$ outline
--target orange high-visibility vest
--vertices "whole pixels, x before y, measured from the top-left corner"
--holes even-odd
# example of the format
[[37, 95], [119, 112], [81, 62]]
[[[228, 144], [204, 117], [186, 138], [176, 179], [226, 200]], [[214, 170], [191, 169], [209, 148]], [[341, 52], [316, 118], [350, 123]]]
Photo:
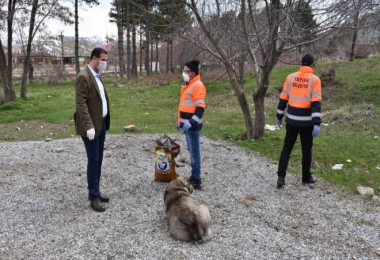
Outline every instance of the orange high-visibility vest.
[[206, 96], [206, 89], [204, 85], [200, 79], [200, 75], [197, 75], [186, 85], [182, 87], [181, 91], [180, 102], [178, 110], [178, 123], [182, 126], [183, 124], [193, 118], [198, 124], [202, 124], [202, 118], [200, 118], [195, 115], [196, 107], [200, 107], [204, 109], [206, 106], [205, 102]]
[[312, 102], [319, 101], [319, 103], [322, 99], [321, 88], [321, 83], [319, 78], [313, 74], [313, 68], [306, 66], [302, 66], [299, 71], [289, 75], [287, 78], [282, 91], [280, 98], [288, 101], [289, 106], [300, 108], [310, 108]]

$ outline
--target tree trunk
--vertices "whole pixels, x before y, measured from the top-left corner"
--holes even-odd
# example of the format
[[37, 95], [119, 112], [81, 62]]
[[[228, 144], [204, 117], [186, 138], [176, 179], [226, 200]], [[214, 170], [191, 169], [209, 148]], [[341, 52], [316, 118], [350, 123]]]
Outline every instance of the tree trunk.
[[124, 54], [124, 49], [123, 32], [123, 28], [124, 28], [121, 15], [121, 0], [117, 0], [116, 2], [117, 8], [117, 21], [118, 41], [118, 54], [119, 60], [118, 58], [119, 68], [119, 76], [120, 80], [124, 80], [125, 78], [125, 73]]
[[133, 78], [137, 78], [138, 77], [137, 64], [137, 54], [136, 37], [136, 25], [133, 21], [132, 26], [132, 76]]
[[170, 69], [169, 60], [170, 56], [169, 58], [170, 53], [169, 40], [168, 38], [167, 40], [167, 44], [166, 59], [166, 73], [169, 73]]
[[155, 58], [156, 63], [155, 72], [158, 72], [159, 71], [158, 67], [159, 63], [158, 64], [159, 59], [158, 44], [158, 37], [156, 40], [156, 60]]
[[132, 74], [131, 73], [132, 58], [131, 53], [131, 43], [130, 28], [130, 24], [128, 20], [127, 25], [127, 51], [127, 77], [128, 81], [130, 79]]
[[239, 70], [239, 82], [241, 86], [244, 86], [244, 77], [245, 73], [244, 69], [245, 65], [245, 56], [241, 56], [243, 57], [240, 57], [238, 66]]
[[75, 0], [75, 48], [74, 46], [75, 52], [75, 63], [76, 73], [77, 75], [80, 71], [79, 56], [79, 31], [78, 29], [79, 25], [78, 8], [78, 0]]
[[139, 31], [140, 35], [139, 36], [140, 40], [140, 44], [139, 59], [139, 67], [140, 71], [139, 75], [141, 76], [143, 72], [142, 69], [142, 60], [143, 56], [142, 58], [143, 54], [142, 56], [143, 52], [142, 54], [143, 50], [142, 37], [142, 31], [141, 26]]
[[251, 136], [255, 139], [259, 138], [264, 135], [265, 119], [265, 106], [264, 102], [265, 96], [266, 91], [262, 91], [265, 89], [259, 86], [258, 91], [257, 91], [253, 94], [253, 98], [255, 110], [255, 118], [253, 132], [253, 136]]
[[10, 99], [8, 82], [7, 71], [7, 62], [3, 46], [0, 37], [0, 75], [1, 81], [3, 88], [3, 92], [2, 99], [4, 100], [0, 100], [0, 103], [4, 101], [5, 102], [13, 101]]
[[146, 37], [144, 51], [145, 55], [144, 64], [145, 70], [148, 76], [149, 74], [150, 76], [150, 62], [149, 58], [150, 50], [149, 51], [150, 43], [150, 33], [148, 29], [146, 29]]
[[150, 48], [150, 67], [152, 73], [153, 71], [153, 67], [154, 57], [153, 59], [154, 51], [154, 46], [152, 37], [151, 36], [150, 45], [151, 45]]
[[174, 73], [173, 58], [173, 41], [171, 38], [170, 43], [170, 69], [171, 73]]
[[356, 40], [357, 38], [358, 30], [355, 29], [354, 32], [351, 45], [351, 49], [349, 59], [350, 63], [351, 62], [354, 60], [355, 54]]
[[274, 56], [267, 61], [271, 64], [263, 68], [263, 74], [257, 90], [253, 92], [253, 98], [255, 110], [255, 121], [254, 125], [253, 138], [256, 139], [262, 137], [264, 133], [265, 121], [265, 101], [264, 103], [266, 93], [269, 86], [269, 80], [270, 74], [273, 68], [277, 62], [277, 58], [278, 54]]
[[16, 0], [9, 0], [8, 4], [7, 27], [7, 35], [8, 39], [7, 44], [8, 51], [6, 60], [4, 49], [0, 38], [1, 55], [0, 60], [1, 58], [1, 67], [3, 68], [1, 74], [3, 78], [2, 78], [4, 94], [4, 102], [9, 102], [15, 100], [16, 96], [13, 83], [13, 50], [12, 46], [13, 40], [12, 36], [13, 32], [13, 24], [15, 9]]
[[23, 64], [23, 72], [21, 86], [20, 97], [24, 99], [28, 98], [27, 97], [27, 79], [29, 71], [30, 61], [31, 51], [31, 47], [33, 38], [33, 34], [35, 23], [35, 18], [38, 6], [38, 0], [33, 0], [29, 27], [29, 32], [27, 46], [26, 55]]
[[353, 30], [353, 35], [351, 45], [351, 49], [350, 53], [349, 60], [351, 63], [354, 59], [355, 53], [356, 42], [357, 40], [357, 36], [359, 28], [359, 12], [358, 10], [354, 18], [354, 22], [355, 26]]
[[231, 64], [225, 63], [225, 68], [226, 68], [230, 83], [238, 100], [240, 106], [243, 113], [245, 123], [245, 127], [246, 131], [241, 137], [243, 139], [252, 139], [253, 137], [253, 123], [251, 115], [249, 108], [249, 105], [245, 96], [244, 89], [241, 84], [239, 86], [239, 81], [236, 77], [236, 75], [233, 70], [233, 68]]
[[28, 71], [29, 79], [29, 83], [33, 83], [34, 81], [34, 73], [33, 75], [34, 71], [34, 67], [31, 61], [30, 60], [29, 67], [29, 73]]

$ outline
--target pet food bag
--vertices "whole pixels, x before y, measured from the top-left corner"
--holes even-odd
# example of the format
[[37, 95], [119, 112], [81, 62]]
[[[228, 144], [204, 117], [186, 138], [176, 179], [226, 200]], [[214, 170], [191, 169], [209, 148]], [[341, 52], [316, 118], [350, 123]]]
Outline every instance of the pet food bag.
[[165, 134], [162, 138], [156, 140], [155, 153], [155, 179], [158, 181], [168, 182], [172, 180], [176, 177], [176, 167], [175, 158], [180, 152], [180, 145], [175, 142], [175, 141]]

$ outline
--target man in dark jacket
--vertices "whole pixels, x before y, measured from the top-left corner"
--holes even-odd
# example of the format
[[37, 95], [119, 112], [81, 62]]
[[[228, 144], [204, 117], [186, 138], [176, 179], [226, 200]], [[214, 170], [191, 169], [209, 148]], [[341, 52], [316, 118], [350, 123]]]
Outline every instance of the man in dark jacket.
[[315, 65], [313, 55], [307, 54], [302, 58], [300, 70], [287, 76], [287, 78], [282, 90], [277, 108], [277, 126], [281, 128], [283, 115], [287, 106], [286, 121], [286, 135], [278, 166], [278, 173], [277, 187], [282, 188], [285, 184], [285, 178], [289, 160], [292, 150], [298, 135], [300, 135], [302, 150], [302, 184], [314, 184], [316, 181], [312, 176], [310, 171], [312, 159], [312, 153], [313, 139], [320, 133], [321, 115], [321, 104], [322, 98], [320, 78], [313, 74]]
[[90, 58], [90, 62], [77, 76], [75, 85], [76, 89], [76, 112], [74, 116], [76, 128], [76, 133], [81, 136], [85, 146], [88, 160], [87, 169], [87, 178], [90, 204], [93, 210], [100, 212], [107, 210], [100, 202], [109, 202], [109, 198], [104, 194], [100, 194], [100, 180], [106, 130], [109, 130], [110, 122], [109, 101], [106, 90], [100, 78], [100, 74], [106, 70], [108, 56], [107, 51], [101, 48], [95, 48], [92, 52]]

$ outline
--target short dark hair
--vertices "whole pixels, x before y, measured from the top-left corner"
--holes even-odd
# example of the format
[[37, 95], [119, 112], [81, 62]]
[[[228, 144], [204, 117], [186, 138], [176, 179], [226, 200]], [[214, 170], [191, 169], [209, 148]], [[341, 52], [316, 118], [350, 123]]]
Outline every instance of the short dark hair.
[[91, 53], [90, 59], [91, 61], [94, 56], [97, 58], [99, 58], [100, 57], [102, 53], [107, 54], [107, 51], [105, 49], [98, 47], [96, 48], [94, 48]]
[[314, 66], [315, 59], [314, 58], [311, 54], [306, 54], [302, 59], [302, 66], [309, 66], [313, 65]]

